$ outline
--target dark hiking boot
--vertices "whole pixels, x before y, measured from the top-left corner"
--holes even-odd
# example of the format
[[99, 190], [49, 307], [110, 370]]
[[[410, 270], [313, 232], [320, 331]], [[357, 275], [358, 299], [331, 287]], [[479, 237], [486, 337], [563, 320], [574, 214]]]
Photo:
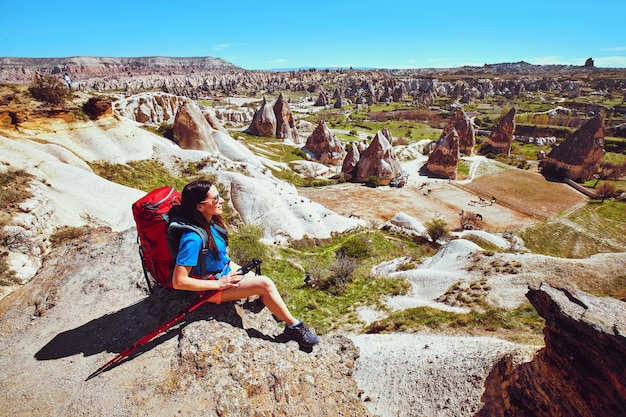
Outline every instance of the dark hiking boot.
[[312, 347], [320, 342], [320, 338], [316, 335], [314, 331], [310, 329], [302, 322], [292, 327], [287, 326], [283, 333], [285, 337], [289, 340], [297, 341], [300, 346], [308, 347]]

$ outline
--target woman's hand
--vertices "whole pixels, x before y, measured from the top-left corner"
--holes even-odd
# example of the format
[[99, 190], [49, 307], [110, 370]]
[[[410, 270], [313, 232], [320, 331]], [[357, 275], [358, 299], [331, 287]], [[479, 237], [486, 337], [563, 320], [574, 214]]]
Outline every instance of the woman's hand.
[[231, 270], [231, 272], [227, 275], [222, 277], [218, 280], [219, 284], [219, 290], [223, 290], [231, 288], [239, 288], [239, 283], [243, 277], [240, 272]]

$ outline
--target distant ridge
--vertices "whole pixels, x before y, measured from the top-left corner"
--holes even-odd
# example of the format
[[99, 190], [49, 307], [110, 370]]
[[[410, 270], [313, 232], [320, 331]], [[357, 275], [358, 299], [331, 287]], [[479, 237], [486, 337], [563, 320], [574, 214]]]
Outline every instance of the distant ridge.
[[0, 57], [0, 79], [4, 82], [29, 82], [37, 69], [43, 74], [61, 74], [67, 71], [74, 79], [83, 79], [116, 76], [162, 75], [183, 74], [198, 72], [221, 71], [242, 71], [243, 69], [220, 58], [210, 57], [165, 57], [161, 56], [139, 57], [107, 57], [76, 56], [61, 58], [36, 58]]

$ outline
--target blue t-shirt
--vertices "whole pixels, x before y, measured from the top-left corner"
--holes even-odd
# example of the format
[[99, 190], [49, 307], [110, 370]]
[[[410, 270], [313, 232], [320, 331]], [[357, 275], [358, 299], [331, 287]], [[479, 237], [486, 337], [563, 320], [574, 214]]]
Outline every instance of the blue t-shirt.
[[[196, 232], [190, 231], [184, 231], [181, 236], [179, 247], [179, 251], [176, 258], [176, 264], [183, 266], [192, 266], [191, 275], [201, 275], [201, 267], [198, 262], [200, 252], [202, 248], [202, 239]], [[205, 257], [205, 264], [206, 272], [212, 274], [220, 273], [224, 276], [230, 272], [230, 259], [227, 254], [227, 249], [226, 242], [222, 235], [218, 233], [216, 229], [211, 226], [210, 230], [216, 244], [218, 251], [218, 258], [214, 256], [212, 251], [208, 251]]]

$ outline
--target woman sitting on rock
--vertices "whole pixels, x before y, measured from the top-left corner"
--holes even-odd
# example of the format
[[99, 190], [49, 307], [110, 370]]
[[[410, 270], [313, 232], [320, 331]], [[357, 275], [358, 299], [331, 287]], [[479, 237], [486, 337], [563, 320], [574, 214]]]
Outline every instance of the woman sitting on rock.
[[284, 322], [286, 326], [283, 334], [289, 340], [295, 340], [303, 347], [311, 347], [319, 343], [319, 337], [301, 321], [297, 320], [292, 316], [272, 280], [264, 275], [249, 275], [245, 277], [231, 268], [231, 263], [227, 253], [228, 235], [221, 216], [223, 209], [223, 201], [220, 197], [216, 188], [210, 181], [200, 180], [187, 184], [182, 191], [182, 202], [180, 206], [173, 207], [170, 214], [175, 217], [183, 217], [186, 221], [203, 228], [208, 235], [209, 249], [205, 258], [205, 270], [212, 274], [214, 279], [203, 280], [198, 278], [203, 274], [198, 263], [199, 255], [202, 249], [202, 238], [194, 231], [184, 231], [181, 236], [179, 249], [171, 283], [176, 290], [197, 291], [214, 291], [208, 301], [217, 304], [247, 298], [257, 294], [263, 303], [276, 317]]

